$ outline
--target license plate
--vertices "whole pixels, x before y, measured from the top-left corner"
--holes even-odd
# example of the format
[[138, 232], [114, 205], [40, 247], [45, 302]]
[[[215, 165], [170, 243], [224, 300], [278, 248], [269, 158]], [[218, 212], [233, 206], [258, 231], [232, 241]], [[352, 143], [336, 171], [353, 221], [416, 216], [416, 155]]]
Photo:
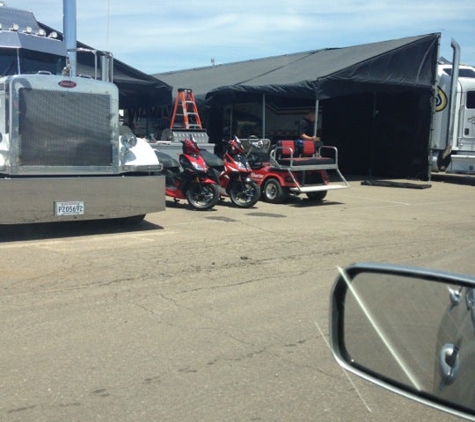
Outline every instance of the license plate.
[[84, 211], [85, 209], [83, 201], [70, 201], [66, 202], [55, 202], [55, 216], [67, 216], [84, 215]]

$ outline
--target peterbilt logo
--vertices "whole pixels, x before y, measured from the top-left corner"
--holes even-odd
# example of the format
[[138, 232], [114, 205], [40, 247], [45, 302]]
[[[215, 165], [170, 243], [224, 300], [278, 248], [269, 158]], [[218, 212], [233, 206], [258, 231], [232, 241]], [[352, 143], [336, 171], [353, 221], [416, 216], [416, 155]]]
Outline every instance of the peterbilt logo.
[[66, 80], [62, 80], [57, 84], [64, 88], [75, 88], [77, 85], [74, 81]]

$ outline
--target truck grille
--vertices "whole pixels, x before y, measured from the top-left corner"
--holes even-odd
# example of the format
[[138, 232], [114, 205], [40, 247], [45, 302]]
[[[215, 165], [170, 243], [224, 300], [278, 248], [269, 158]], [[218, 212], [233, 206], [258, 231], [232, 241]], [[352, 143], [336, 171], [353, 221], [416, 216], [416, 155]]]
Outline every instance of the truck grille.
[[19, 150], [20, 166], [112, 166], [113, 149], [111, 127], [110, 96], [101, 94], [50, 91], [25, 88], [21, 88], [19, 94], [20, 113], [19, 118], [20, 152]]

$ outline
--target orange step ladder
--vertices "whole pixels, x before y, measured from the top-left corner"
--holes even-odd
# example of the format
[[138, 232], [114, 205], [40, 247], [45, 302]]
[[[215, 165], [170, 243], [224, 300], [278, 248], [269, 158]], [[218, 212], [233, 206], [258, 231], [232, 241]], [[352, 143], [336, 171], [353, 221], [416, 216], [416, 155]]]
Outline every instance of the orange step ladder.
[[189, 129], [202, 129], [202, 125], [196, 104], [195, 98], [192, 89], [180, 88], [179, 87], [174, 107], [170, 125], [170, 129], [178, 127]]

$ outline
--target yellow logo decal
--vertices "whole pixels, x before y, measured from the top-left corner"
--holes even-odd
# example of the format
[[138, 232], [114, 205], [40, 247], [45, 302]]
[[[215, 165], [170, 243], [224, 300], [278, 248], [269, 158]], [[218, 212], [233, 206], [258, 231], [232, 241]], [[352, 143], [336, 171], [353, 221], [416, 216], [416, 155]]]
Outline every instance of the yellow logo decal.
[[447, 97], [444, 91], [439, 87], [437, 87], [437, 94], [436, 98], [435, 111], [438, 112], [444, 110], [447, 105]]

